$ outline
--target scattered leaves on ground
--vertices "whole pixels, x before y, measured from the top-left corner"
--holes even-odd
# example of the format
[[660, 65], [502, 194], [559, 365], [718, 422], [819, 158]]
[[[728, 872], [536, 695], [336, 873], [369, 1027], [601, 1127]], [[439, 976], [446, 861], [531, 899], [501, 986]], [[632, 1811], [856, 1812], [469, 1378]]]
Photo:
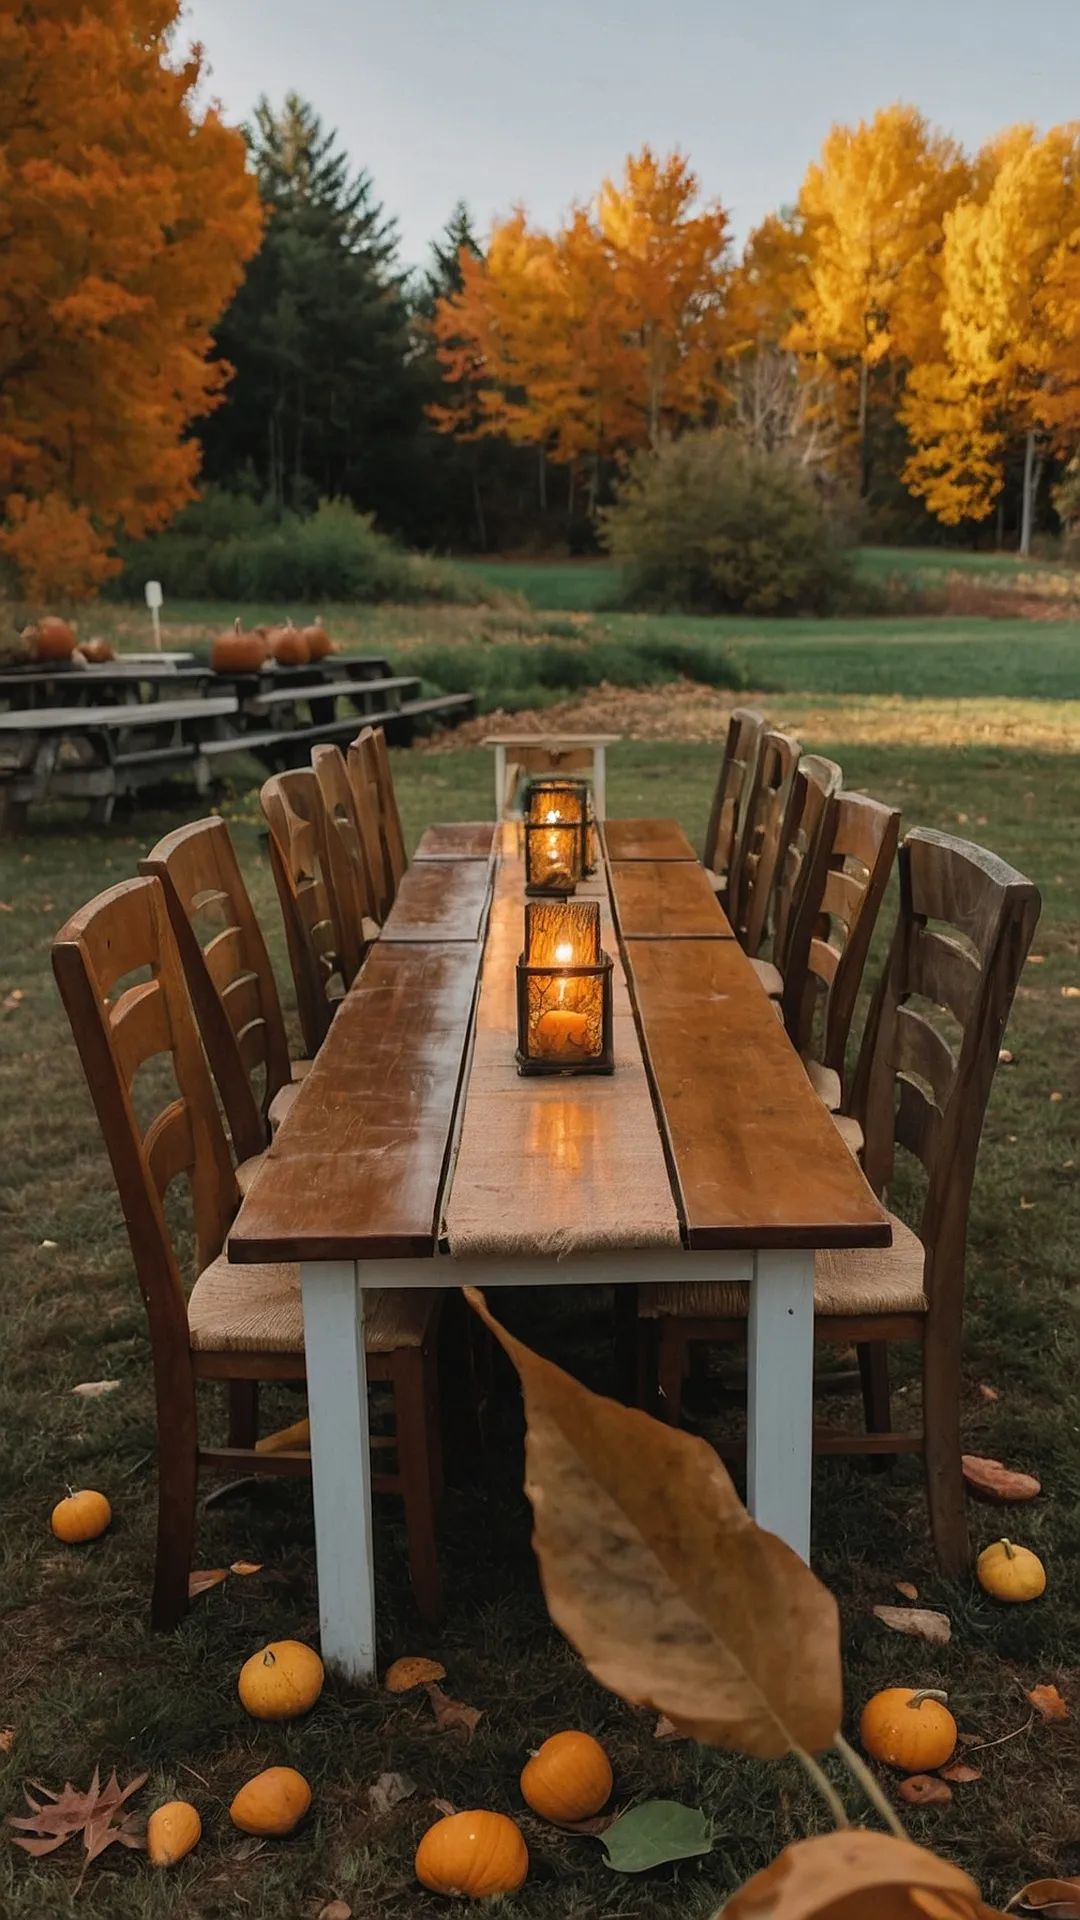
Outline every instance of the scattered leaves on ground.
[[977, 1390], [981, 1398], [988, 1403], [997, 1403], [1000, 1399], [1000, 1390], [987, 1383], [980, 1383]]
[[896, 1581], [895, 1586], [896, 1591], [911, 1602], [917, 1601], [919, 1597], [919, 1589], [910, 1581]]
[[1072, 985], [1064, 985], [1061, 990], [1061, 996], [1064, 998], [1080, 998], [1080, 986]]
[[891, 1920], [924, 1920], [927, 1914], [948, 1915], [950, 1920], [978, 1920], [986, 1913], [975, 1884], [961, 1869], [906, 1840], [870, 1830], [849, 1828], [793, 1843], [730, 1899], [723, 1909], [724, 1920], [824, 1920], [827, 1916], [888, 1914]]
[[117, 1390], [121, 1384], [120, 1380], [112, 1379], [81, 1383], [71, 1389], [72, 1393], [87, 1399], [99, 1397]]
[[145, 1821], [141, 1816], [127, 1813], [117, 1820], [124, 1803], [142, 1787], [149, 1775], [140, 1773], [121, 1789], [114, 1769], [103, 1789], [99, 1771], [96, 1767], [88, 1790], [79, 1792], [67, 1781], [59, 1794], [35, 1780], [29, 1783], [44, 1799], [35, 1799], [27, 1787], [23, 1794], [32, 1813], [28, 1816], [7, 1815], [7, 1824], [17, 1830], [13, 1842], [35, 1858], [50, 1854], [75, 1835], [82, 1833], [85, 1856], [79, 1884], [89, 1864], [115, 1842], [130, 1848], [145, 1848]]
[[1027, 1692], [1026, 1696], [1044, 1722], [1061, 1722], [1071, 1719], [1069, 1709], [1056, 1686], [1049, 1684], [1037, 1686]]
[[[1009, 1468], [1000, 1461], [964, 1453], [962, 1457], [963, 1477], [972, 1491], [994, 1501], [1005, 1503], [1018, 1503], [1033, 1499], [1041, 1493], [1041, 1483], [1034, 1475]], [[1021, 1201], [1022, 1206], [1032, 1204]]]
[[484, 1711], [448, 1697], [437, 1684], [429, 1684], [426, 1689], [437, 1724], [442, 1731], [464, 1730], [471, 1737]]
[[397, 1806], [416, 1792], [416, 1784], [408, 1775], [395, 1772], [384, 1772], [368, 1790], [368, 1800], [373, 1813], [380, 1815], [388, 1814]]
[[941, 1778], [955, 1784], [967, 1784], [972, 1783], [982, 1778], [981, 1769], [973, 1767], [962, 1761], [957, 1761], [938, 1770]]
[[660, 1865], [709, 1853], [713, 1845], [713, 1830], [707, 1816], [700, 1810], [673, 1801], [655, 1800], [642, 1803], [615, 1820], [604, 1832], [602, 1838], [607, 1865], [616, 1871], [630, 1874], [648, 1871]]
[[911, 1607], [905, 1608], [878, 1605], [873, 1608], [873, 1615], [890, 1630], [920, 1637], [932, 1644], [945, 1645], [951, 1638], [951, 1628], [948, 1616], [935, 1610]]
[[691, 1736], [680, 1729], [665, 1715], [661, 1714], [658, 1718], [654, 1732], [654, 1739], [661, 1742], [670, 1742], [688, 1740]]
[[227, 1569], [217, 1569], [193, 1571], [189, 1573], [188, 1588], [189, 1599], [193, 1599], [207, 1590], [224, 1582], [227, 1576]]
[[0, 1727], [0, 1753], [7, 1753], [13, 1750], [16, 1737], [15, 1730], [10, 1727]]
[[1050, 1879], [1031, 1883], [1022, 1889], [1009, 1903], [1010, 1908], [1039, 1913], [1046, 1920], [1080, 1920], [1080, 1880], [1066, 1880]]
[[245, 1561], [238, 1561], [230, 1565], [229, 1572], [238, 1576], [250, 1576], [260, 1573], [263, 1569], [262, 1563], [253, 1563]]
[[898, 1790], [900, 1797], [909, 1804], [921, 1807], [946, 1804], [952, 1801], [952, 1790], [943, 1778], [925, 1774], [915, 1774], [899, 1782]]
[[333, 1900], [322, 1908], [318, 1916], [318, 1920], [352, 1920], [353, 1910], [344, 1900]]

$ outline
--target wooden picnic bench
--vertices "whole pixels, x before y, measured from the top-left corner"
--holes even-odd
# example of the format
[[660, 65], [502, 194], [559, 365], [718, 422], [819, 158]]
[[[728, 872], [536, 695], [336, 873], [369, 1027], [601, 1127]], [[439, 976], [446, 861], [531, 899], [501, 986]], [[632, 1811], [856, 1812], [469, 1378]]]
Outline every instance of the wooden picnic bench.
[[0, 713], [0, 825], [19, 826], [29, 805], [49, 797], [90, 799], [94, 822], [108, 823], [118, 796], [156, 782], [167, 774], [189, 767], [200, 781], [200, 754], [208, 733], [236, 715], [238, 702], [232, 693], [206, 697], [84, 707], [38, 707]]

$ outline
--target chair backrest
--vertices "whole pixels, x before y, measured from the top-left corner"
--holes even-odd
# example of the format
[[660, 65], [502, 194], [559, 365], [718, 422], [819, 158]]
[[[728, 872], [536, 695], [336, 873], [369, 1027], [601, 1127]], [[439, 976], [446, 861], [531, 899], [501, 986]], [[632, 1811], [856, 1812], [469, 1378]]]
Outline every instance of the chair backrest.
[[340, 948], [336, 908], [331, 889], [326, 812], [314, 771], [309, 767], [271, 776], [260, 790], [260, 804], [268, 825], [271, 862], [282, 912], [306, 1051], [313, 1056], [327, 1033], [336, 1006], [348, 985]]
[[375, 804], [386, 885], [386, 910], [393, 902], [402, 876], [408, 865], [400, 817], [394, 788], [384, 730], [364, 727], [352, 744], [358, 751]]
[[348, 747], [346, 757], [347, 771], [364, 848], [365, 862], [371, 882], [372, 896], [376, 909], [375, 917], [382, 924], [392, 906], [396, 890], [386, 839], [381, 820], [381, 808], [373, 730], [366, 727]]
[[[789, 1033], [800, 1051], [812, 1053], [839, 1075], [843, 1090], [847, 1044], [869, 949], [892, 867], [899, 834], [901, 812], [863, 794], [840, 792], [834, 799], [817, 869], [803, 897], [789, 943], [790, 969], [785, 975], [783, 1010]], [[821, 1041], [815, 1045], [815, 1028]]]
[[354, 979], [379, 928], [375, 910], [375, 895], [368, 869], [358, 814], [344, 756], [335, 744], [319, 744], [312, 749], [311, 760], [327, 816], [327, 848], [333, 894], [338, 909], [342, 956], [348, 977]]
[[[156, 876], [160, 882], [213, 1077], [218, 1087], [238, 1160], [254, 1157], [268, 1142], [268, 1105], [292, 1076], [287, 1039], [275, 977], [256, 914], [243, 881], [226, 823], [216, 816], [185, 825], [164, 836], [139, 864], [139, 874]], [[264, 1083], [258, 1091], [253, 1077], [261, 1071]]]
[[823, 886], [830, 837], [836, 811], [830, 804], [842, 787], [842, 773], [838, 763], [817, 754], [802, 754], [795, 775], [789, 835], [775, 879], [773, 910], [773, 959], [787, 981], [792, 940], [808, 890], [813, 893], [819, 882]]
[[870, 1184], [883, 1195], [892, 1180], [896, 1144], [914, 1155], [929, 1175], [920, 1231], [927, 1253], [926, 1283], [932, 1315], [951, 1307], [956, 1318], [960, 1314], [967, 1219], [981, 1129], [1009, 1013], [1039, 916], [1041, 901], [1035, 885], [995, 855], [975, 845], [925, 828], [909, 832], [899, 851], [900, 906], [890, 953], [869, 1014], [856, 1077], [853, 1111], [864, 1132], [863, 1164]]
[[737, 706], [731, 713], [726, 741], [714, 792], [702, 855], [703, 866], [712, 871], [728, 877], [729, 890], [740, 821], [740, 802], [748, 792], [748, 783], [756, 762], [760, 740], [767, 727], [766, 716], [757, 709]]
[[[148, 1319], [159, 1395], [168, 1387], [175, 1407], [177, 1356], [190, 1351], [185, 1292], [163, 1209], [164, 1195], [177, 1176], [186, 1175], [191, 1189], [199, 1269], [219, 1255], [238, 1202], [235, 1178], [160, 880], [143, 876], [125, 881], [98, 896], [68, 920], [51, 947], [54, 972], [112, 1165]], [[171, 1054], [168, 1096], [144, 1126], [137, 1111], [143, 1096], [133, 1085], [142, 1066]], [[124, 985], [127, 975], [149, 972], [149, 977]]]
[[736, 935], [752, 958], [758, 954], [766, 931], [775, 880], [779, 871], [790, 832], [795, 776], [802, 750], [795, 737], [768, 728], [760, 737], [757, 756], [741, 813], [738, 842], [734, 856], [733, 877], [728, 889], [728, 912]]

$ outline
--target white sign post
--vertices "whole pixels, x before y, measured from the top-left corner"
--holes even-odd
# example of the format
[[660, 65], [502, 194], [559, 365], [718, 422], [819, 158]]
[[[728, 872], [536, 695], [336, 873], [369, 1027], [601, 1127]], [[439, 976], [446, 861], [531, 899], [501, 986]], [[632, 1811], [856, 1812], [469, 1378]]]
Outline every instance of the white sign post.
[[160, 582], [150, 580], [145, 584], [145, 600], [151, 615], [155, 649], [160, 652], [161, 646], [160, 610], [163, 604], [163, 594]]

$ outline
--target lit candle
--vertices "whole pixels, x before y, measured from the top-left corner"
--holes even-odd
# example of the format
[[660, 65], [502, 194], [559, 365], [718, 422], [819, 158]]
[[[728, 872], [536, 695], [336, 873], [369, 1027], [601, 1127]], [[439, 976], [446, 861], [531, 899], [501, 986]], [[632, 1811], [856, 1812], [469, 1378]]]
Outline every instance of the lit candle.
[[525, 949], [518, 973], [518, 1064], [522, 1072], [611, 1071], [610, 1020], [610, 961], [601, 948], [599, 902], [548, 902], [527, 905]]

